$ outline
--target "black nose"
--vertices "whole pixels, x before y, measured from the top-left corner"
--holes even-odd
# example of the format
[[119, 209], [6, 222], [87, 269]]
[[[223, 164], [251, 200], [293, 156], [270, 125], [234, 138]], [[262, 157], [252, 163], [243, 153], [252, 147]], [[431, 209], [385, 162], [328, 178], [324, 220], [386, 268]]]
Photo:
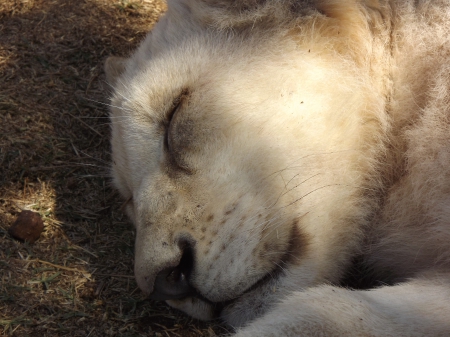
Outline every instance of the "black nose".
[[159, 300], [180, 299], [185, 298], [195, 293], [193, 288], [189, 284], [189, 277], [193, 268], [193, 252], [191, 246], [186, 246], [183, 251], [183, 254], [179, 264], [175, 267], [165, 269], [158, 273], [154, 285], [154, 289], [150, 297], [152, 299]]

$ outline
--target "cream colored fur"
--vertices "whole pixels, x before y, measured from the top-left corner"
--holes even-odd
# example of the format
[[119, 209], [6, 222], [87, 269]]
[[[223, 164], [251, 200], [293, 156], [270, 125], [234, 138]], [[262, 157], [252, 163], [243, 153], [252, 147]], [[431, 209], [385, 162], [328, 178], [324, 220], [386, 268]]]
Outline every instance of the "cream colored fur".
[[[110, 58], [105, 66], [109, 83], [115, 87], [111, 105], [113, 168], [114, 183], [127, 201], [126, 209], [137, 228], [135, 270], [137, 283], [146, 294], [154, 292], [157, 275], [168, 268], [179, 268], [189, 248], [191, 263], [187, 281], [197, 295], [167, 301], [170, 305], [202, 320], [219, 316], [237, 329], [235, 336], [450, 336], [450, 3], [446, 0], [243, 0], [171, 0], [167, 12], [130, 59]], [[349, 289], [360, 277], [357, 273], [349, 284], [349, 274], [359, 272], [372, 282], [373, 290]]]

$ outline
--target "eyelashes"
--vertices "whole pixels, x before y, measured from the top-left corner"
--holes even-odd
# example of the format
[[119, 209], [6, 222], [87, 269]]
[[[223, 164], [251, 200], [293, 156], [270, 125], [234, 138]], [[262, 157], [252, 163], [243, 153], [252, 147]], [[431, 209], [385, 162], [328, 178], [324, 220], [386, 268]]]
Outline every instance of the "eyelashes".
[[190, 93], [188, 89], [183, 89], [179, 95], [173, 100], [171, 108], [170, 108], [166, 114], [166, 123], [170, 124], [170, 123], [179, 107], [183, 104], [182, 103], [186, 101], [190, 95]]
[[182, 100], [179, 96], [175, 102], [174, 100], [173, 107], [170, 111], [167, 116], [164, 137], [164, 144], [165, 150], [166, 150], [170, 153], [172, 149], [171, 150], [170, 137], [170, 132], [172, 128], [172, 122], [176, 113], [180, 107], [182, 103]]
[[[181, 93], [172, 103], [172, 108], [167, 112], [164, 124], [165, 127], [163, 144], [164, 148], [164, 156], [166, 164], [170, 167], [172, 172], [179, 171], [183, 172], [186, 174], [193, 174], [183, 159], [186, 150], [180, 143], [180, 134], [176, 134], [175, 132], [179, 131], [180, 125], [182, 129], [183, 118], [179, 117], [181, 112], [180, 109], [187, 104], [189, 97], [189, 93], [187, 89], [184, 89]], [[186, 114], [186, 111], [182, 112]], [[177, 139], [179, 141], [173, 141]]]
[[183, 89], [178, 97], [172, 102], [172, 107], [169, 111], [166, 116], [165, 126], [164, 143], [165, 148], [170, 154], [174, 150], [171, 145], [170, 136], [173, 129], [173, 125], [176, 119], [176, 115], [178, 111], [183, 104], [189, 97], [189, 92], [187, 89]]

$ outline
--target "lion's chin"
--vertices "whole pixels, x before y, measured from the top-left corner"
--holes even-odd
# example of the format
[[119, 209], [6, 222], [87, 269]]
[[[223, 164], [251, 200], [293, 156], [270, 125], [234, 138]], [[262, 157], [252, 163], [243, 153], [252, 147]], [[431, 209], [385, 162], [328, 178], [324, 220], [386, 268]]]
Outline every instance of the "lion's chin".
[[259, 302], [263, 294], [272, 293], [274, 288], [282, 274], [282, 269], [278, 268], [268, 273], [242, 293], [229, 300], [218, 302], [213, 302], [199, 295], [180, 299], [172, 299], [164, 301], [171, 307], [181, 311], [194, 318], [205, 321], [221, 318], [226, 322], [235, 327], [240, 327], [254, 317], [247, 317], [251, 315], [256, 317], [265, 306], [256, 306], [260, 309], [252, 313], [247, 312], [244, 316], [239, 308], [247, 307], [249, 302]]
[[209, 302], [207, 302], [196, 297], [187, 297], [189, 298], [182, 299], [166, 300], [166, 303], [170, 306], [178, 310], [182, 311], [188, 315], [196, 319], [207, 321], [212, 320], [218, 317], [222, 307]]

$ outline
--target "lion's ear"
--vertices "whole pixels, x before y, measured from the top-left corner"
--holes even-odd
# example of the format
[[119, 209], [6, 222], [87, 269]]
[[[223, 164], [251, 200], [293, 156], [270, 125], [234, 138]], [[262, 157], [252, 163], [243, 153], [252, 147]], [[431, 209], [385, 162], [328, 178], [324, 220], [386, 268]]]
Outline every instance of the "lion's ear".
[[115, 86], [117, 80], [124, 71], [125, 69], [126, 63], [126, 59], [121, 57], [117, 57], [111, 56], [106, 59], [104, 66], [104, 70], [106, 75], [106, 79], [108, 83], [112, 86]]
[[386, 29], [390, 24], [389, 20], [385, 20], [389, 17], [389, 7], [378, 0], [315, 0], [317, 9], [328, 18], [332, 19], [335, 24], [329, 23], [330, 30], [329, 31], [335, 38], [337, 33], [341, 39], [335, 39], [334, 49], [340, 51], [345, 54], [353, 55], [354, 59], [362, 64], [368, 61], [367, 57], [375, 52], [373, 42], [374, 36], [384, 45], [389, 44], [389, 33], [390, 29]]
[[356, 0], [316, 0], [315, 2], [317, 7], [321, 12], [330, 17], [338, 19], [342, 19], [347, 21], [354, 16], [356, 12], [360, 12], [365, 10], [371, 10], [376, 12], [381, 13], [386, 6], [382, 6], [379, 0], [362, 0], [364, 1]]
[[385, 20], [389, 15], [390, 7], [385, 3], [383, 3], [379, 0], [316, 0], [316, 6], [319, 11], [328, 17], [336, 19], [340, 22], [344, 28], [346, 27], [349, 32], [366, 27], [371, 26], [372, 29], [378, 29], [380, 25], [384, 26], [390, 23]]
[[254, 27], [255, 23], [261, 21], [266, 17], [270, 18], [270, 22], [277, 21], [285, 21], [287, 15], [289, 11], [291, 0], [186, 0], [186, 3], [190, 5], [190, 10], [195, 13], [195, 17], [206, 26], [212, 26], [221, 29], [226, 29], [246, 26], [250, 27]]

